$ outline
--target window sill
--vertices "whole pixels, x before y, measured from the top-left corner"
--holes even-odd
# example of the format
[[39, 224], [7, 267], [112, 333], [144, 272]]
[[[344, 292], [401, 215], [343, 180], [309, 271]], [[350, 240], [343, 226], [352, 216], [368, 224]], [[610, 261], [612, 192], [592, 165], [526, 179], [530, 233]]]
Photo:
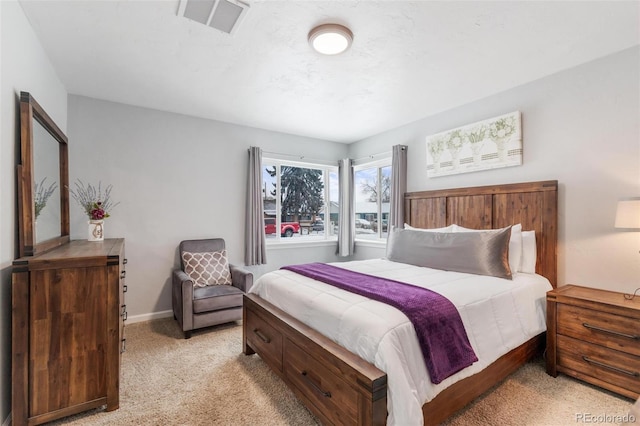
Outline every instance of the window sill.
[[368, 247], [379, 248], [386, 248], [387, 241], [382, 239], [378, 240], [367, 240], [359, 239], [361, 240], [355, 239], [356, 246]]
[[266, 250], [276, 250], [296, 248], [316, 247], [337, 245], [337, 239], [335, 238], [333, 239], [324, 239], [317, 241], [288, 241], [266, 242]]

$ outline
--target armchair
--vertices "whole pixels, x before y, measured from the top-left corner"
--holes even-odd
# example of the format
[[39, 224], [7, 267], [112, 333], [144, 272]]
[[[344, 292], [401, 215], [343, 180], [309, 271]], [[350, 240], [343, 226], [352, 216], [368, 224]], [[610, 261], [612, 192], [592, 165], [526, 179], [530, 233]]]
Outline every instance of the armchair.
[[233, 265], [227, 265], [231, 276], [230, 284], [198, 286], [202, 283], [194, 285], [194, 281], [185, 270], [184, 254], [212, 253], [217, 252], [218, 257], [222, 257], [220, 252], [225, 253], [225, 239], [218, 238], [214, 239], [186, 240], [181, 242], [179, 246], [180, 260], [180, 270], [174, 270], [172, 278], [172, 304], [174, 316], [184, 333], [186, 339], [191, 338], [192, 330], [242, 319], [242, 308], [243, 294], [247, 292], [253, 284], [253, 274], [243, 269]]

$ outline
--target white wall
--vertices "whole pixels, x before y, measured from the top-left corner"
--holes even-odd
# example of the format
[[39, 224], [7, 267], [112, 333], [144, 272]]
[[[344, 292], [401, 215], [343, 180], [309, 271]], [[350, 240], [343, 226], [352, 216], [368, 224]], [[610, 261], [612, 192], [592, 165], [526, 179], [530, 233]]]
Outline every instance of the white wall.
[[[347, 145], [289, 135], [77, 96], [69, 96], [69, 132], [70, 182], [79, 178], [86, 182], [113, 184], [112, 198], [120, 203], [105, 222], [106, 238], [126, 237], [128, 312], [132, 317], [171, 309], [171, 271], [178, 265], [177, 248], [180, 241], [185, 239], [219, 237], [225, 238], [231, 263], [242, 265], [244, 258], [244, 228], [246, 181], [249, 146], [258, 145], [265, 151], [300, 155], [333, 162], [347, 154]], [[251, 268], [256, 275], [291, 262], [335, 261], [335, 245], [321, 247], [268, 250], [268, 265]], [[86, 239], [87, 225], [82, 209], [71, 199], [71, 239]]]
[[29, 91], [63, 131], [67, 129], [67, 92], [57, 75], [18, 3], [14, 1], [2, 1], [0, 3], [0, 137], [0, 203], [2, 207], [0, 217], [0, 392], [0, 422], [4, 422], [10, 411], [11, 391], [10, 387], [11, 329], [11, 265], [16, 255], [16, 187], [15, 168], [19, 151], [19, 91]]
[[[460, 107], [418, 121], [350, 145], [349, 157], [354, 158], [389, 149], [394, 144], [408, 144], [408, 190], [412, 191], [554, 179], [559, 180], [559, 233], [558, 264], [560, 285], [570, 283], [613, 290], [631, 292], [640, 285], [640, 232], [620, 232], [613, 228], [617, 199], [640, 195], [640, 47], [635, 47]], [[524, 157], [522, 166], [428, 179], [426, 172], [426, 136], [516, 110], [522, 111]], [[356, 258], [379, 257], [385, 253], [382, 249], [364, 247], [356, 252]]]
[[[170, 309], [170, 274], [177, 261], [176, 247], [181, 239], [219, 236], [226, 239], [232, 263], [242, 264], [247, 147], [257, 145], [268, 151], [298, 154], [331, 161], [348, 156], [358, 158], [389, 150], [393, 144], [409, 144], [409, 191], [549, 179], [560, 180], [559, 281], [630, 292], [638, 286], [640, 233], [623, 233], [612, 230], [617, 198], [640, 195], [640, 105], [639, 62], [640, 51], [637, 47], [372, 137], [349, 146], [75, 96], [66, 97], [66, 92], [16, 1], [1, 1], [0, 6], [1, 31], [0, 68], [0, 115], [2, 122], [0, 137], [0, 316], [0, 421], [7, 417], [10, 407], [10, 265], [15, 256], [15, 167], [19, 132], [17, 106], [19, 90], [29, 91], [69, 136], [70, 178], [114, 185], [113, 197], [121, 203], [106, 222], [106, 236], [127, 238], [129, 313], [138, 316]], [[517, 167], [427, 180], [425, 139], [427, 135], [519, 109], [523, 115], [524, 165]], [[258, 275], [287, 263], [337, 260], [334, 245], [268, 250], [269, 265], [252, 269]], [[72, 238], [86, 238], [86, 219], [72, 199], [71, 214]], [[355, 258], [381, 257], [385, 250], [360, 245]]]

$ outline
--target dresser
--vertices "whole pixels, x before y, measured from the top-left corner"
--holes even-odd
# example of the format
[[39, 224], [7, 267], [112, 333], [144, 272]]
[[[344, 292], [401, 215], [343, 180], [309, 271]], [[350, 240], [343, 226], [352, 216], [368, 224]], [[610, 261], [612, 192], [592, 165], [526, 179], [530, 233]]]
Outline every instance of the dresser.
[[567, 285], [553, 290], [547, 293], [547, 341], [546, 364], [547, 373], [554, 377], [560, 372], [627, 397], [635, 399], [640, 396], [640, 297], [628, 300], [620, 293], [571, 285]]
[[124, 323], [127, 315], [124, 298], [126, 290], [125, 275], [124, 239], [106, 239], [100, 242], [73, 241], [37, 255], [14, 260], [12, 274], [12, 426], [39, 424], [87, 410], [103, 406], [109, 411], [119, 408], [119, 388], [121, 357], [125, 349]]

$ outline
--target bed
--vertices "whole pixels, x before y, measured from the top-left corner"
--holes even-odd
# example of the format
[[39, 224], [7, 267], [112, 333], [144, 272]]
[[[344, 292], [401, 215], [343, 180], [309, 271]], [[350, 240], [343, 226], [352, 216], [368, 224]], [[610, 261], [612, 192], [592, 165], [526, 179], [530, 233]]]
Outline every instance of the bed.
[[[394, 372], [386, 373], [362, 357], [336, 343], [339, 339], [326, 337], [331, 331], [318, 332], [324, 325], [312, 323], [302, 312], [287, 308], [287, 304], [275, 298], [272, 303], [254, 293], [245, 296], [243, 322], [243, 350], [245, 354], [258, 353], [271, 369], [285, 381], [301, 401], [325, 424], [346, 424], [379, 425], [387, 423], [387, 400], [393, 401], [399, 393], [392, 385], [397, 379]], [[407, 193], [405, 197], [405, 220], [409, 225], [419, 228], [439, 228], [455, 223], [466, 228], [483, 229], [500, 228], [518, 223], [526, 230], [535, 230], [537, 254], [535, 273], [546, 278], [547, 285], [556, 286], [557, 196], [557, 181], [527, 183]], [[421, 408], [424, 424], [438, 424], [514, 371], [538, 352], [544, 343], [544, 323], [539, 332], [495, 359], [489, 364], [462, 374], [434, 391]], [[377, 267], [383, 269], [395, 266], [379, 259]], [[271, 279], [286, 281], [287, 276], [276, 273]], [[370, 264], [359, 265], [356, 261], [352, 268], [371, 268]], [[333, 320], [327, 316], [328, 324]], [[296, 313], [295, 317], [286, 311]]]

